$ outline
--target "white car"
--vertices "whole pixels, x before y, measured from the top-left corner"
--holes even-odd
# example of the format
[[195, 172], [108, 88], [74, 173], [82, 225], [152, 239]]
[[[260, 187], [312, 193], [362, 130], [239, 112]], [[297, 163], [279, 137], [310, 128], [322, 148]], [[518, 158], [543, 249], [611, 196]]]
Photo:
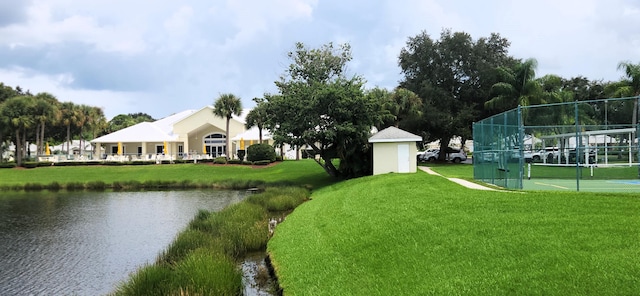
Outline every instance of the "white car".
[[[455, 163], [459, 163], [466, 160], [467, 156], [465, 152], [461, 150], [453, 148], [447, 148], [447, 152], [445, 158], [447, 160], [449, 160]], [[436, 161], [439, 157], [439, 153], [440, 153], [439, 149], [433, 149], [430, 151], [425, 151], [419, 159], [422, 162], [432, 162]]]

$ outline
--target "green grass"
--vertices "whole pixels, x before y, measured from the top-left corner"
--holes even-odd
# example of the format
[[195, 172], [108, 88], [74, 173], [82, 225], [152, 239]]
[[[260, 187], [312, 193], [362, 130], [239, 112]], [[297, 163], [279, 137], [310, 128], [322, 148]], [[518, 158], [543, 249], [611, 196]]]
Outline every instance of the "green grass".
[[[269, 241], [268, 249], [285, 295], [444, 295], [459, 294], [482, 295], [632, 295], [640, 290], [640, 198], [628, 195], [564, 192], [490, 192], [467, 189], [439, 177], [420, 172], [416, 174], [392, 174], [355, 179], [320, 189], [313, 194], [312, 200], [301, 205], [277, 228], [274, 237]], [[436, 171], [450, 177], [471, 178], [470, 166], [450, 165], [434, 167]]]
[[108, 166], [77, 166], [59, 167], [53, 166], [30, 169], [15, 168], [11, 169], [0, 169], [0, 188], [7, 190], [21, 188], [28, 184], [30, 188], [43, 188], [56, 183], [59, 188], [66, 188], [69, 183], [73, 189], [101, 189], [105, 187], [120, 189], [138, 189], [147, 185], [153, 188], [181, 188], [208, 187], [242, 189], [264, 183], [306, 186], [316, 188], [336, 182], [316, 163], [312, 160], [301, 160], [299, 161], [286, 161], [278, 163], [273, 166], [254, 168], [250, 166], [236, 165], [186, 164]]

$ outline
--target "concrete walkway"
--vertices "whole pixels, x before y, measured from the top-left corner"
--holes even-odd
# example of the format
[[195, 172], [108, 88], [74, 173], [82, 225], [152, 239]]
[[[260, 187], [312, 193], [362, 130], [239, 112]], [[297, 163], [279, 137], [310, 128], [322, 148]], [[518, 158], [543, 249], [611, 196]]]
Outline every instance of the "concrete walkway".
[[[457, 178], [446, 178], [449, 180], [465, 187], [472, 189], [482, 190], [486, 190], [501, 191], [501, 190], [493, 188], [488, 187], [478, 184], [465, 180]], [[420, 166], [419, 167], [420, 169], [426, 172], [431, 175], [434, 175], [443, 177], [443, 176], [435, 172], [428, 167]]]

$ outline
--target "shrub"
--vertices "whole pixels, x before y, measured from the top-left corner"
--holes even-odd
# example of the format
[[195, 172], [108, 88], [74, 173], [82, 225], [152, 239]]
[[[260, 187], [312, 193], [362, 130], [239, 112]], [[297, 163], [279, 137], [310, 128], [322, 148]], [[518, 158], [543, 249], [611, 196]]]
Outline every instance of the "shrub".
[[226, 157], [217, 157], [214, 159], [214, 163], [217, 164], [226, 164], [227, 162], [227, 161]]
[[253, 164], [254, 165], [262, 166], [270, 164], [273, 161], [267, 160], [261, 160], [257, 161], [254, 161]]
[[35, 168], [39, 165], [38, 164], [37, 162], [26, 162], [21, 165], [25, 168]]
[[12, 168], [16, 167], [16, 163], [0, 163], [0, 168]]
[[47, 190], [55, 191], [60, 190], [62, 186], [57, 182], [54, 181], [45, 186]]
[[232, 159], [227, 162], [229, 164], [241, 164], [242, 162], [242, 160], [238, 159]]
[[86, 189], [97, 190], [103, 190], [107, 187], [106, 186], [105, 182], [101, 181], [89, 181], [86, 186], [88, 188]]
[[283, 161], [283, 157], [281, 155], [277, 155], [275, 161]]
[[39, 191], [43, 189], [43, 186], [39, 183], [26, 183], [24, 186], [24, 190], [27, 191]]
[[39, 167], [41, 167], [50, 166], [54, 164], [51, 162], [38, 162], [37, 165]]
[[271, 145], [262, 143], [264, 144], [256, 144], [252, 145], [247, 148], [247, 160], [252, 161], [268, 160], [271, 162], [275, 161], [276, 157], [275, 150]]

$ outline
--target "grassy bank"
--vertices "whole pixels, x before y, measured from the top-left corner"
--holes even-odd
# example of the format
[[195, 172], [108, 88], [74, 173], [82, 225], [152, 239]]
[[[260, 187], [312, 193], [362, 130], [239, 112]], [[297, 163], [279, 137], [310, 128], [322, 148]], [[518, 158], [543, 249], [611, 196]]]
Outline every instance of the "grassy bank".
[[[403, 295], [430, 294], [439, 295], [463, 294], [612, 295], [631, 295], [640, 290], [640, 198], [630, 195], [546, 192], [490, 192], [467, 189], [439, 177], [420, 172], [416, 174], [393, 174], [349, 180], [315, 191], [312, 200], [298, 207], [278, 229], [267, 247], [286, 295]], [[435, 167], [438, 172], [451, 177], [471, 178], [471, 166], [458, 166]]]
[[302, 160], [280, 162], [273, 165], [256, 167], [241, 165], [183, 164], [173, 164], [134, 166], [98, 166], [40, 167], [32, 169], [15, 168], [11, 169], [0, 169], [0, 190], [35, 190], [48, 189], [52, 190], [65, 189], [94, 189], [98, 190], [107, 188], [136, 190], [140, 189], [171, 188], [205, 188], [209, 187], [226, 188], [246, 188], [266, 183], [273, 184], [284, 184], [310, 186], [315, 188], [327, 185], [336, 181], [325, 173], [319, 165], [312, 160]]
[[120, 285], [114, 295], [240, 295], [242, 291], [242, 275], [237, 265], [247, 252], [264, 251], [269, 237], [269, 218], [280, 217], [294, 208], [310, 197], [307, 189], [290, 187], [288, 188], [269, 188], [265, 192], [247, 197], [243, 202], [230, 206], [219, 212], [200, 211], [185, 231], [181, 232], [167, 249], [160, 255], [155, 263], [144, 267], [130, 277], [130, 280]]

